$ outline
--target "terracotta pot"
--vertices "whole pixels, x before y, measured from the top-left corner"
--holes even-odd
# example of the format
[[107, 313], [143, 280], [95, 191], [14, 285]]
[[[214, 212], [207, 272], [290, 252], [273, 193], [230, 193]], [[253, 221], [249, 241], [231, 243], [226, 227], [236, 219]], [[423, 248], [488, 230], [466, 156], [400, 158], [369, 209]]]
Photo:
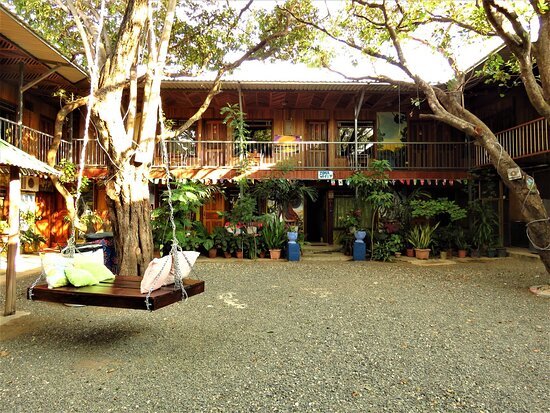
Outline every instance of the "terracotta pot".
[[259, 258], [265, 258], [266, 254], [266, 252], [264, 251], [260, 251], [259, 254]]
[[242, 259], [244, 255], [244, 252], [242, 250], [238, 250], [237, 252], [236, 250], [236, 257], [240, 259]]
[[418, 259], [422, 259], [427, 260], [429, 257], [430, 253], [430, 249], [414, 249], [416, 258]]
[[224, 251], [224, 257], [227, 258], [231, 258], [232, 256], [233, 255], [229, 252], [228, 251]]
[[270, 256], [270, 258], [274, 260], [280, 259], [281, 251], [280, 249], [271, 249], [269, 250]]
[[414, 249], [410, 248], [407, 248], [406, 251], [406, 256], [409, 257], [413, 257], [415, 256]]
[[467, 251], [463, 249], [459, 249], [458, 252], [458, 258], [465, 258], [467, 254]]
[[481, 257], [481, 253], [480, 249], [472, 249], [470, 252], [471, 257], [474, 258], [479, 258]]
[[217, 248], [212, 248], [208, 250], [208, 254], [209, 258], [216, 258], [217, 256]]

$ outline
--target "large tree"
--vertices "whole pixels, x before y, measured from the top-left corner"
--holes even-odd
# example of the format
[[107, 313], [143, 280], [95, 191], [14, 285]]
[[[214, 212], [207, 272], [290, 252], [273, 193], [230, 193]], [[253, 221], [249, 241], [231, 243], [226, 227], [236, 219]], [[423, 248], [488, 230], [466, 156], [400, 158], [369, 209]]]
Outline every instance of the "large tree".
[[[427, 102], [431, 112], [420, 116], [448, 124], [471, 137], [486, 150], [497, 172], [504, 183], [522, 202], [522, 213], [528, 224], [529, 233], [534, 243], [541, 247], [539, 253], [546, 268], [550, 274], [550, 224], [547, 213], [533, 179], [523, 170], [521, 180], [508, 179], [508, 169], [519, 167], [500, 144], [490, 128], [464, 105], [464, 92], [472, 72], [460, 64], [465, 55], [459, 51], [477, 44], [477, 49], [487, 38], [500, 37], [508, 47], [517, 63], [518, 72], [533, 106], [541, 115], [550, 121], [550, 13], [548, 0], [534, 0], [514, 2], [491, 0], [472, 2], [448, 0], [352, 0], [335, 13], [333, 9], [323, 18], [311, 19], [286, 9], [298, 22], [307, 24], [323, 36], [324, 41], [330, 39], [340, 45], [378, 62], [383, 62], [394, 74], [390, 76], [381, 71], [358, 77], [362, 69], [360, 65], [351, 73], [343, 73], [347, 78], [370, 79], [419, 90]], [[434, 84], [428, 81], [425, 69], [427, 65], [413, 62], [411, 46], [428, 47], [435, 54], [441, 56], [453, 75], [446, 84]], [[331, 68], [330, 54], [325, 51], [314, 56], [318, 63]]]
[[[107, 153], [108, 178], [106, 183], [109, 211], [114, 231], [120, 274], [143, 274], [153, 254], [148, 182], [155, 144], [158, 140], [159, 122], [162, 118], [161, 83], [170, 66], [172, 75], [191, 75], [212, 70], [215, 81], [204, 102], [195, 114], [171, 136], [182, 132], [201, 116], [220, 87], [222, 77], [246, 60], [275, 57], [292, 58], [299, 44], [306, 44], [310, 34], [280, 9], [266, 11], [253, 7], [252, 2], [224, 2], [212, 0], [129, 0], [125, 1], [105, 0], [13, 0], [19, 13], [43, 32], [46, 37], [62, 47], [66, 53], [72, 53], [89, 71], [90, 90], [83, 91], [83, 96], [65, 102], [56, 119], [54, 142], [49, 153], [49, 160], [52, 164], [62, 135], [63, 122], [69, 113], [85, 105], [98, 141]], [[284, 8], [300, 14], [310, 14], [299, 2], [290, 0]], [[61, 185], [55, 182], [68, 201], [70, 211], [74, 214], [74, 201]]]

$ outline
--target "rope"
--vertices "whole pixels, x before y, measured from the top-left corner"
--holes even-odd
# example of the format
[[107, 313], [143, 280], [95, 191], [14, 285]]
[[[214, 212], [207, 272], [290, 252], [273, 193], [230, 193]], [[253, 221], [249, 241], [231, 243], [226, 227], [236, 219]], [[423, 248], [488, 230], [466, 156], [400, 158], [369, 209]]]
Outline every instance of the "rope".
[[549, 244], [545, 247], [541, 247], [536, 244], [533, 242], [529, 233], [529, 225], [540, 222], [543, 222], [550, 221], [549, 217], [546, 218], [534, 220], [531, 221], [526, 224], [526, 233], [529, 241], [534, 248], [540, 251], [549, 251], [550, 249], [550, 241]]
[[[78, 203], [80, 199], [83, 176], [85, 165], [86, 148], [89, 140], [89, 126], [91, 122], [91, 112], [94, 101], [95, 85], [97, 81], [97, 71], [95, 70], [98, 66], [100, 39], [104, 22], [105, 12], [105, 0], [101, 0], [101, 5], [96, 42], [95, 43], [95, 53], [93, 65], [90, 68], [90, 93], [87, 105], [87, 111], [85, 121], [83, 144], [81, 149], [77, 184], [75, 200], [74, 204], [75, 208], [75, 215], [72, 220], [70, 236], [66, 247], [61, 251], [63, 255], [72, 258], [76, 250], [76, 230], [75, 225], [76, 215], [78, 211]], [[28, 298], [32, 300], [34, 295], [33, 291], [35, 287], [45, 276], [44, 266], [41, 261], [41, 272], [37, 279], [33, 282], [29, 288]]]
[[90, 93], [87, 108], [84, 131], [83, 142], [80, 154], [79, 170], [77, 184], [75, 199], [75, 207], [76, 211], [71, 224], [71, 232], [66, 249], [69, 256], [73, 257], [76, 249], [76, 230], [75, 225], [76, 215], [78, 212], [78, 205], [81, 195], [81, 191], [85, 162], [86, 150], [89, 139], [89, 128], [91, 121], [91, 112], [94, 104], [95, 96], [94, 96], [96, 84], [98, 80], [98, 74], [97, 72], [99, 56], [100, 38], [104, 22], [105, 12], [105, 0], [102, 0], [98, 24], [97, 39], [96, 37], [94, 62], [90, 67]]
[[[183, 273], [181, 267], [180, 258], [183, 256], [192, 272], [193, 267], [179, 244], [176, 235], [176, 227], [174, 215], [174, 209], [172, 201], [172, 192], [170, 182], [170, 166], [166, 142], [164, 138], [165, 134], [165, 126], [164, 117], [162, 109], [162, 103], [160, 102], [158, 107], [159, 115], [161, 152], [167, 179], [167, 185], [169, 212], [169, 219], [172, 229], [172, 245], [170, 253], [172, 257], [172, 267], [174, 270], [174, 290], [181, 290], [182, 294], [182, 300], [187, 300], [188, 295], [183, 286]], [[151, 295], [153, 291], [153, 287], [158, 280], [166, 265], [167, 259], [156, 276], [147, 294], [145, 301], [146, 307], [148, 311], [152, 311], [150, 300]]]

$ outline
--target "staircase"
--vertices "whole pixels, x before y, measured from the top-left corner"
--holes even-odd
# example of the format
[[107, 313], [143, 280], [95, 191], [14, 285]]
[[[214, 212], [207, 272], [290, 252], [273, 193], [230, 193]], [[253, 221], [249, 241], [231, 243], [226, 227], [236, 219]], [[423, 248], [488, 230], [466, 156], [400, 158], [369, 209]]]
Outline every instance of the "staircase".
[[303, 252], [301, 257], [303, 261], [348, 261], [352, 259], [352, 257], [343, 254], [339, 245], [331, 245], [323, 243], [306, 243], [302, 248]]

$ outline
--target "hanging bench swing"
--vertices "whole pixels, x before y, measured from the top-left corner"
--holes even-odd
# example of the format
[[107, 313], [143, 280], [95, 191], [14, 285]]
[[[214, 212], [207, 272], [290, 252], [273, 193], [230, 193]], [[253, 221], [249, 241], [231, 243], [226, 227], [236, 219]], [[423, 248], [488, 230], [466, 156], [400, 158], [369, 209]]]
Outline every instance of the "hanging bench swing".
[[[50, 289], [47, 283], [39, 284], [40, 280], [46, 277], [43, 260], [41, 274], [27, 290], [27, 300], [78, 305], [110, 307], [153, 311], [187, 298], [204, 292], [205, 286], [204, 281], [185, 277], [193, 270], [194, 259], [192, 263], [178, 244], [171, 196], [169, 163], [164, 135], [164, 123], [161, 116], [161, 143], [167, 179], [168, 199], [170, 211], [170, 221], [172, 229], [172, 248], [169, 256], [158, 261], [154, 260], [150, 265], [154, 269], [145, 290], [143, 285], [144, 277], [134, 276], [116, 276], [104, 281], [90, 285], [77, 287], [72, 285], [64, 285]], [[75, 223], [73, 219], [72, 233], [64, 252], [64, 258], [58, 258], [73, 260], [76, 252], [75, 237]], [[82, 149], [76, 200], [78, 202], [84, 166], [85, 152], [88, 132], [86, 127], [84, 133], [84, 143]], [[182, 267], [182, 257], [188, 267], [188, 271], [183, 275], [185, 271]], [[171, 284], [165, 285], [165, 280], [170, 280]], [[161, 268], [157, 270], [154, 264], [158, 264]], [[167, 278], [169, 269], [171, 278]], [[103, 266], [103, 262], [96, 265]]]
[[47, 284], [39, 284], [26, 290], [28, 300], [68, 304], [134, 309], [153, 311], [177, 302], [186, 297], [190, 297], [204, 292], [204, 281], [186, 278], [182, 282], [183, 290], [172, 285], [164, 286], [152, 292], [147, 301], [147, 294], [140, 293], [141, 276], [117, 276], [113, 282], [102, 282], [96, 285], [82, 287], [66, 286], [49, 289]]

